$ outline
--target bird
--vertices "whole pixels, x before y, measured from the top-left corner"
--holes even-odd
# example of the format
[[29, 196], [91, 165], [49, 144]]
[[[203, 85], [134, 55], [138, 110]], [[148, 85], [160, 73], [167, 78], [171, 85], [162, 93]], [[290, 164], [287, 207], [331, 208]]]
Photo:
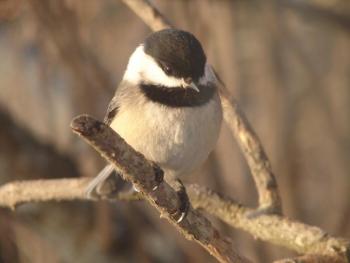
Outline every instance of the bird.
[[[222, 108], [218, 90], [219, 80], [208, 62], [201, 43], [192, 33], [177, 29], [164, 29], [148, 35], [142, 44], [138, 45], [130, 57], [123, 77], [115, 93], [108, 106], [104, 121], [138, 152], [142, 153], [147, 159], [156, 164], [163, 170], [165, 180], [171, 185], [178, 185], [180, 181], [179, 196], [184, 203], [188, 202], [181, 180], [202, 165], [217, 144], [222, 122]], [[107, 165], [88, 186], [86, 192], [89, 197], [94, 196], [99, 186], [105, 182], [114, 170], [113, 165]], [[182, 204], [177, 220], [180, 223], [185, 216], [188, 204]]]

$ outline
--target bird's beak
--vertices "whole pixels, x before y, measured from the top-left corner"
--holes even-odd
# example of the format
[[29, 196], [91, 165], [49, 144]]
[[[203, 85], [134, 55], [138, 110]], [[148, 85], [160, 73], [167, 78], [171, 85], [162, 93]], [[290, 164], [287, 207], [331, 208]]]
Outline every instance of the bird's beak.
[[199, 88], [198, 87], [193, 81], [191, 78], [185, 78], [187, 79], [183, 79], [184, 84], [183, 87], [185, 88], [189, 88], [195, 90], [196, 92], [200, 92]]

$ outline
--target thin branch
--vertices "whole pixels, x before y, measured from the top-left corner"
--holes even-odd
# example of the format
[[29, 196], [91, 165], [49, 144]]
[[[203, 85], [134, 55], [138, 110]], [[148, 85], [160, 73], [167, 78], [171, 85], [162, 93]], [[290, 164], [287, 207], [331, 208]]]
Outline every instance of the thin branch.
[[278, 191], [277, 183], [273, 174], [269, 160], [257, 136], [243, 113], [234, 99], [230, 100], [228, 95], [222, 91], [221, 95], [221, 99], [225, 121], [238, 142], [248, 164], [257, 188], [259, 197], [259, 209], [266, 210], [272, 212], [281, 213], [281, 200]]
[[124, 3], [133, 11], [154, 31], [158, 31], [166, 28], [170, 28], [172, 27], [170, 23], [148, 0], [123, 0]]
[[80, 178], [79, 180], [75, 179], [48, 179], [20, 181], [16, 181], [5, 184], [0, 187], [0, 207], [7, 207], [14, 210], [18, 205], [26, 203], [41, 202], [54, 200], [55, 201], [68, 201], [82, 199], [87, 199], [84, 195], [84, 190], [92, 179], [88, 178]]
[[231, 199], [223, 197], [211, 190], [196, 185], [187, 186], [187, 190], [194, 208], [200, 208], [224, 221], [234, 227], [242, 229], [250, 233], [256, 238], [270, 242], [276, 245], [282, 246], [302, 254], [315, 254], [332, 256], [340, 258], [345, 262], [349, 262], [350, 244], [349, 240], [333, 237], [329, 235], [320, 228], [304, 224], [300, 222], [277, 215], [263, 215], [256, 217], [249, 217], [248, 215], [254, 212], [254, 210], [241, 205]]
[[123, 175], [124, 179], [132, 183], [143, 194], [145, 199], [157, 209], [161, 215], [174, 225], [180, 233], [190, 240], [196, 241], [220, 262], [247, 262], [249, 261], [240, 256], [233, 249], [231, 240], [222, 236], [202, 214], [190, 207], [185, 219], [178, 224], [172, 216], [179, 208], [179, 199], [178, 195], [165, 181], [161, 180], [162, 171], [157, 167], [146, 159], [142, 154], [137, 152], [129, 145], [116, 133], [108, 126], [88, 116], [84, 115], [76, 118], [72, 121], [72, 129], [97, 151], [108, 161], [113, 164], [118, 172]]
[[[45, 179], [37, 180], [15, 181], [0, 186], [0, 207], [9, 208], [13, 210], [18, 206], [22, 204], [52, 201], [59, 201], [88, 200], [86, 193], [86, 188], [91, 180], [91, 178], [73, 178], [69, 179], [65, 178], [63, 179]], [[142, 198], [138, 193], [132, 192], [122, 192], [114, 194], [113, 198], [107, 200], [115, 200], [128, 201], [141, 200]]]
[[[231, 100], [229, 94], [224, 87], [221, 87], [221, 98], [225, 120], [234, 136], [238, 142], [251, 171], [253, 177], [258, 191], [259, 199], [259, 208], [261, 211], [281, 213], [281, 202], [275, 178], [272, 172], [270, 163], [258, 138], [242, 111], [240, 111], [238, 105], [235, 101]], [[123, 0], [153, 31], [171, 27], [162, 14], [147, 0]]]

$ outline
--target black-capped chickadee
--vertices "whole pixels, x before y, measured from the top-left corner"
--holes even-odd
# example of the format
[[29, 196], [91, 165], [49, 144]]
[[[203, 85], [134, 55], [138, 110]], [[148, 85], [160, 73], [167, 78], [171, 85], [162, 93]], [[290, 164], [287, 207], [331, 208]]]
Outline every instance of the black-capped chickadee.
[[[222, 109], [217, 87], [218, 82], [211, 67], [206, 61], [206, 56], [199, 41], [190, 33], [175, 29], [166, 29], [153, 33], [147, 37], [144, 43], [137, 47], [131, 56], [124, 76], [109, 105], [104, 121], [131, 145], [136, 150], [142, 153], [147, 159], [156, 163], [163, 169], [166, 181], [170, 182], [189, 174], [203, 163], [216, 145], [222, 122]], [[108, 164], [90, 184], [87, 189], [87, 195], [93, 196], [98, 186], [106, 180], [113, 171], [113, 166]]]

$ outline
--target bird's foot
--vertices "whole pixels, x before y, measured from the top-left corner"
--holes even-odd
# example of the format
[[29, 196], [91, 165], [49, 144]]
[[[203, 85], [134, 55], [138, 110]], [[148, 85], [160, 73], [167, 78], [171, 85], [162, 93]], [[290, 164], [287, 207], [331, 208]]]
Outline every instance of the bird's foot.
[[155, 185], [153, 186], [152, 191], [153, 191], [157, 190], [159, 186], [164, 180], [164, 173], [162, 169], [156, 164], [153, 165], [155, 177]]
[[174, 212], [171, 216], [175, 219], [177, 223], [181, 223], [186, 217], [190, 207], [189, 199], [187, 194], [186, 189], [183, 184], [179, 179], [174, 179], [176, 180], [172, 180], [169, 184], [173, 186], [178, 196], [178, 202], [179, 202], [177, 211]]

